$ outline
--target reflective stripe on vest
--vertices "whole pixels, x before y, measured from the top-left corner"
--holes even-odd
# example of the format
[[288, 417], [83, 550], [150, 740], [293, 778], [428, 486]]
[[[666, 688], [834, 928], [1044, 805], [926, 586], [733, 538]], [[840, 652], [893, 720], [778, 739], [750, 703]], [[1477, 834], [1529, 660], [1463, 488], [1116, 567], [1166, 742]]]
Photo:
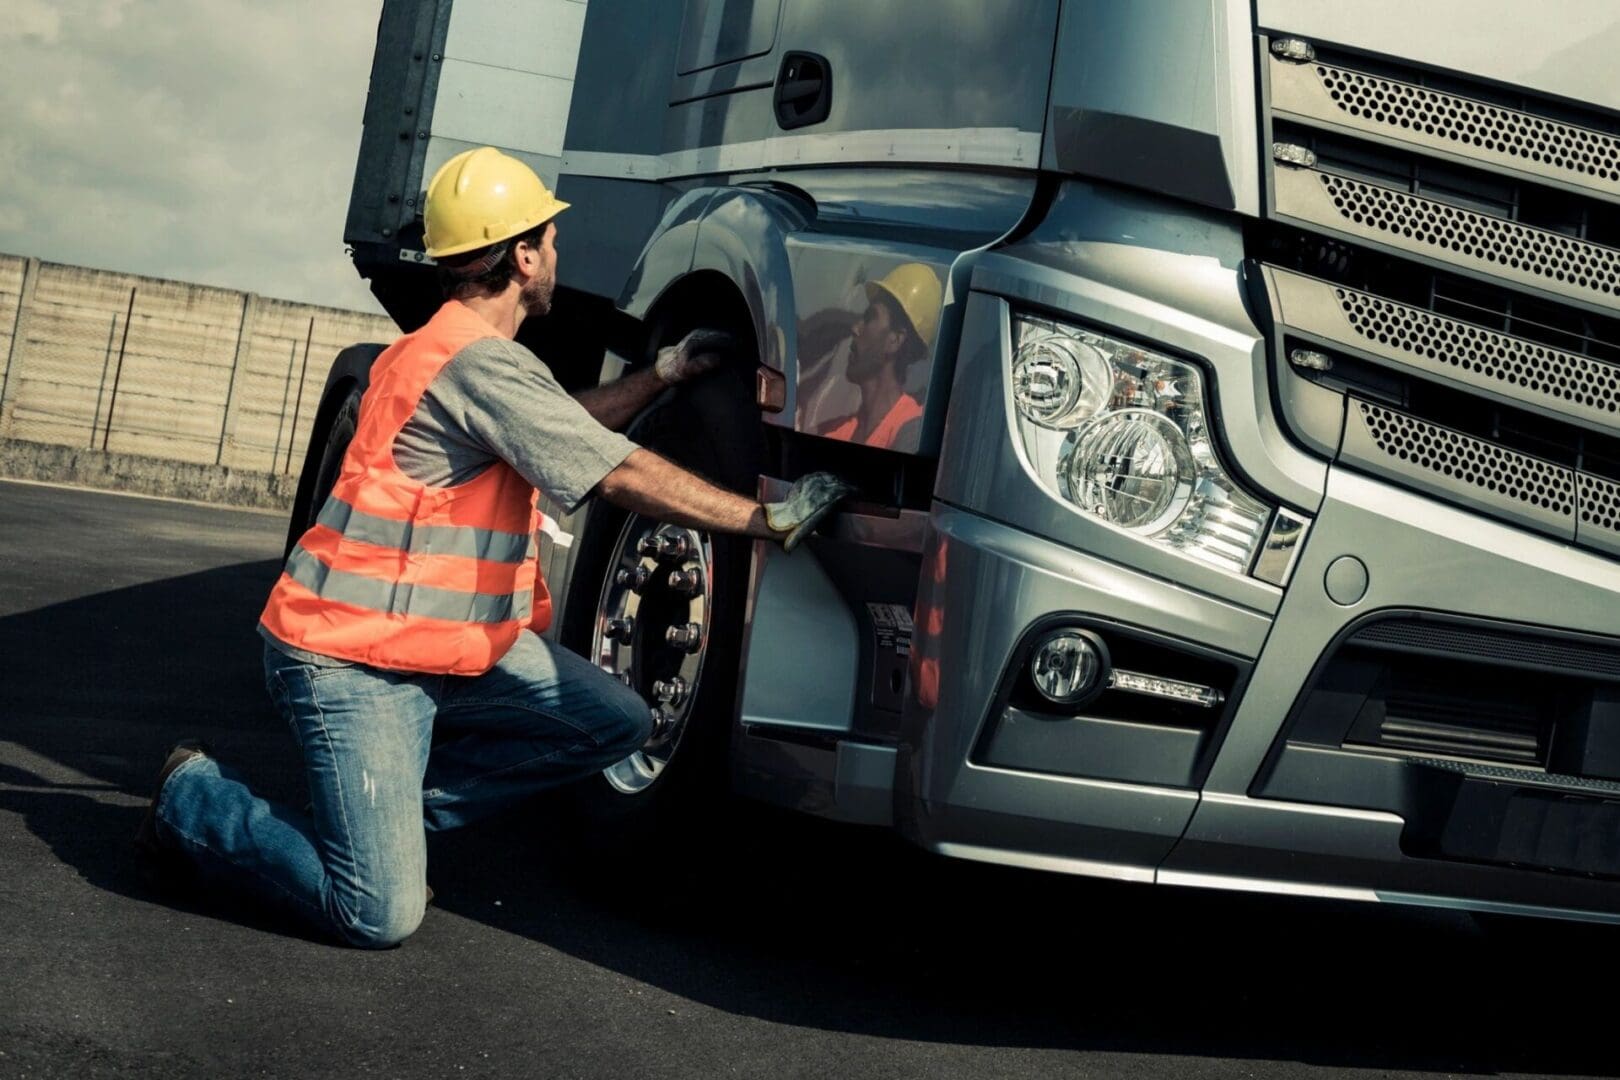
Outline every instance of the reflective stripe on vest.
[[401, 550], [411, 554], [451, 555], [503, 563], [520, 563], [534, 552], [533, 534], [518, 535], [468, 526], [451, 526], [419, 524], [411, 520], [394, 520], [362, 512], [335, 496], [329, 498], [318, 517], [317, 522], [349, 538], [367, 543]]
[[299, 539], [261, 615], [261, 625], [275, 638], [298, 649], [393, 670], [460, 675], [482, 674], [496, 664], [526, 627], [542, 632], [550, 622], [551, 604], [537, 561], [536, 491], [509, 465], [499, 460], [466, 482], [447, 487], [429, 486], [398, 471], [392, 446], [435, 377], [466, 345], [500, 335], [467, 306], [450, 300], [422, 328], [399, 339], [373, 362], [370, 384], [361, 400], [356, 430], [331, 493], [314, 523]]
[[286, 574], [321, 598], [378, 612], [466, 622], [499, 623], [515, 620], [526, 622], [532, 613], [532, 591], [501, 594], [467, 592], [407, 582], [388, 581], [333, 568], [299, 545], [288, 558]]

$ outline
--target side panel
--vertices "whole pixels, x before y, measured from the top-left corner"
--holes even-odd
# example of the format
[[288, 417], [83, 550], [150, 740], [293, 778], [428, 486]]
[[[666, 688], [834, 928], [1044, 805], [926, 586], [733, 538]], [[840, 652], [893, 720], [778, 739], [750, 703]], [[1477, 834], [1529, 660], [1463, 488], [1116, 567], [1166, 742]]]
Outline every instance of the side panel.
[[1059, 29], [1043, 167], [1109, 180], [1219, 208], [1259, 214], [1259, 192], [1252, 32], [1248, 0], [1174, 0], [1168, 3], [1126, 4], [1111, 0], [1066, 0]]
[[423, 176], [428, 179], [446, 159], [474, 146], [494, 145], [526, 161], [551, 187], [557, 182], [587, 6], [582, 0], [454, 0], [443, 49]]
[[912, 129], [993, 130], [1038, 133], [1042, 130], [1058, 10], [1056, 0], [998, 0], [991, 9], [980, 0], [786, 0], [777, 49], [814, 52], [827, 58], [833, 85], [831, 111], [826, 121], [808, 131], [829, 132]]

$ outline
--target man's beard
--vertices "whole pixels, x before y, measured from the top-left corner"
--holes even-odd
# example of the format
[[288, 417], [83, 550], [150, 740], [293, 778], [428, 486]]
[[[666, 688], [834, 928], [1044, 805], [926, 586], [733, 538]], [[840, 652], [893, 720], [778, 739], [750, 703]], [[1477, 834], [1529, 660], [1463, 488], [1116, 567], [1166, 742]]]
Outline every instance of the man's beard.
[[524, 284], [520, 296], [520, 300], [528, 316], [542, 316], [549, 312], [555, 285], [555, 278], [549, 276], [544, 278], [536, 277]]

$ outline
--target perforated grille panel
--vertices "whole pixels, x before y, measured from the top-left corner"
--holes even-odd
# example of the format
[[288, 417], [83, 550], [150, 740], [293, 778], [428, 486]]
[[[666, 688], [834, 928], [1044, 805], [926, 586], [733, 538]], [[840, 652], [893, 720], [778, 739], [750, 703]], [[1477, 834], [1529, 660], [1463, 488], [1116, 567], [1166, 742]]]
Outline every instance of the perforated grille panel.
[[1613, 297], [1620, 294], [1620, 252], [1600, 246], [1340, 176], [1319, 173], [1320, 180], [1341, 216], [1350, 222], [1421, 245], [1452, 252], [1561, 285], [1567, 285]]
[[1373, 403], [1353, 398], [1341, 458], [1375, 471], [1405, 479], [1414, 486], [1570, 540], [1574, 540], [1576, 492], [1575, 472]]
[[1610, 480], [1582, 472], [1579, 476], [1579, 514], [1576, 539], [1584, 545], [1599, 548], [1614, 554], [1620, 554], [1620, 485]]
[[1319, 63], [1314, 70], [1329, 96], [1346, 115], [1456, 143], [1460, 147], [1475, 147], [1609, 182], [1620, 181], [1620, 138], [1610, 135], [1402, 82], [1369, 75]]
[[1620, 413], [1620, 368], [1501, 334], [1340, 287], [1334, 293], [1350, 325], [1367, 340], [1395, 347], [1518, 390], [1611, 414]]
[[1268, 69], [1271, 108], [1276, 116], [1315, 127], [1326, 126], [1444, 156], [1499, 173], [1530, 178], [1620, 203], [1620, 134], [1575, 122], [1557, 120], [1455, 93], [1427, 88], [1411, 81], [1370, 74], [1330, 62], [1293, 63], [1273, 55]]
[[1385, 452], [1411, 465], [1562, 516], [1573, 512], [1575, 492], [1572, 472], [1370, 403], [1358, 402], [1358, 407], [1375, 443]]

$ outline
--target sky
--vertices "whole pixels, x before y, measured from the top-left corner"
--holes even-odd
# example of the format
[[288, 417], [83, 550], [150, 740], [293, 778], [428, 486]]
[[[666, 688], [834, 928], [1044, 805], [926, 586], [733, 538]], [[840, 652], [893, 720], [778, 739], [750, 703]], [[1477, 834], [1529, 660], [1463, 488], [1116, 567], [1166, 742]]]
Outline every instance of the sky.
[[358, 147], [380, 0], [5, 0], [0, 41], [0, 252], [252, 291], [270, 297], [369, 311], [381, 311], [344, 253], [343, 228]]

